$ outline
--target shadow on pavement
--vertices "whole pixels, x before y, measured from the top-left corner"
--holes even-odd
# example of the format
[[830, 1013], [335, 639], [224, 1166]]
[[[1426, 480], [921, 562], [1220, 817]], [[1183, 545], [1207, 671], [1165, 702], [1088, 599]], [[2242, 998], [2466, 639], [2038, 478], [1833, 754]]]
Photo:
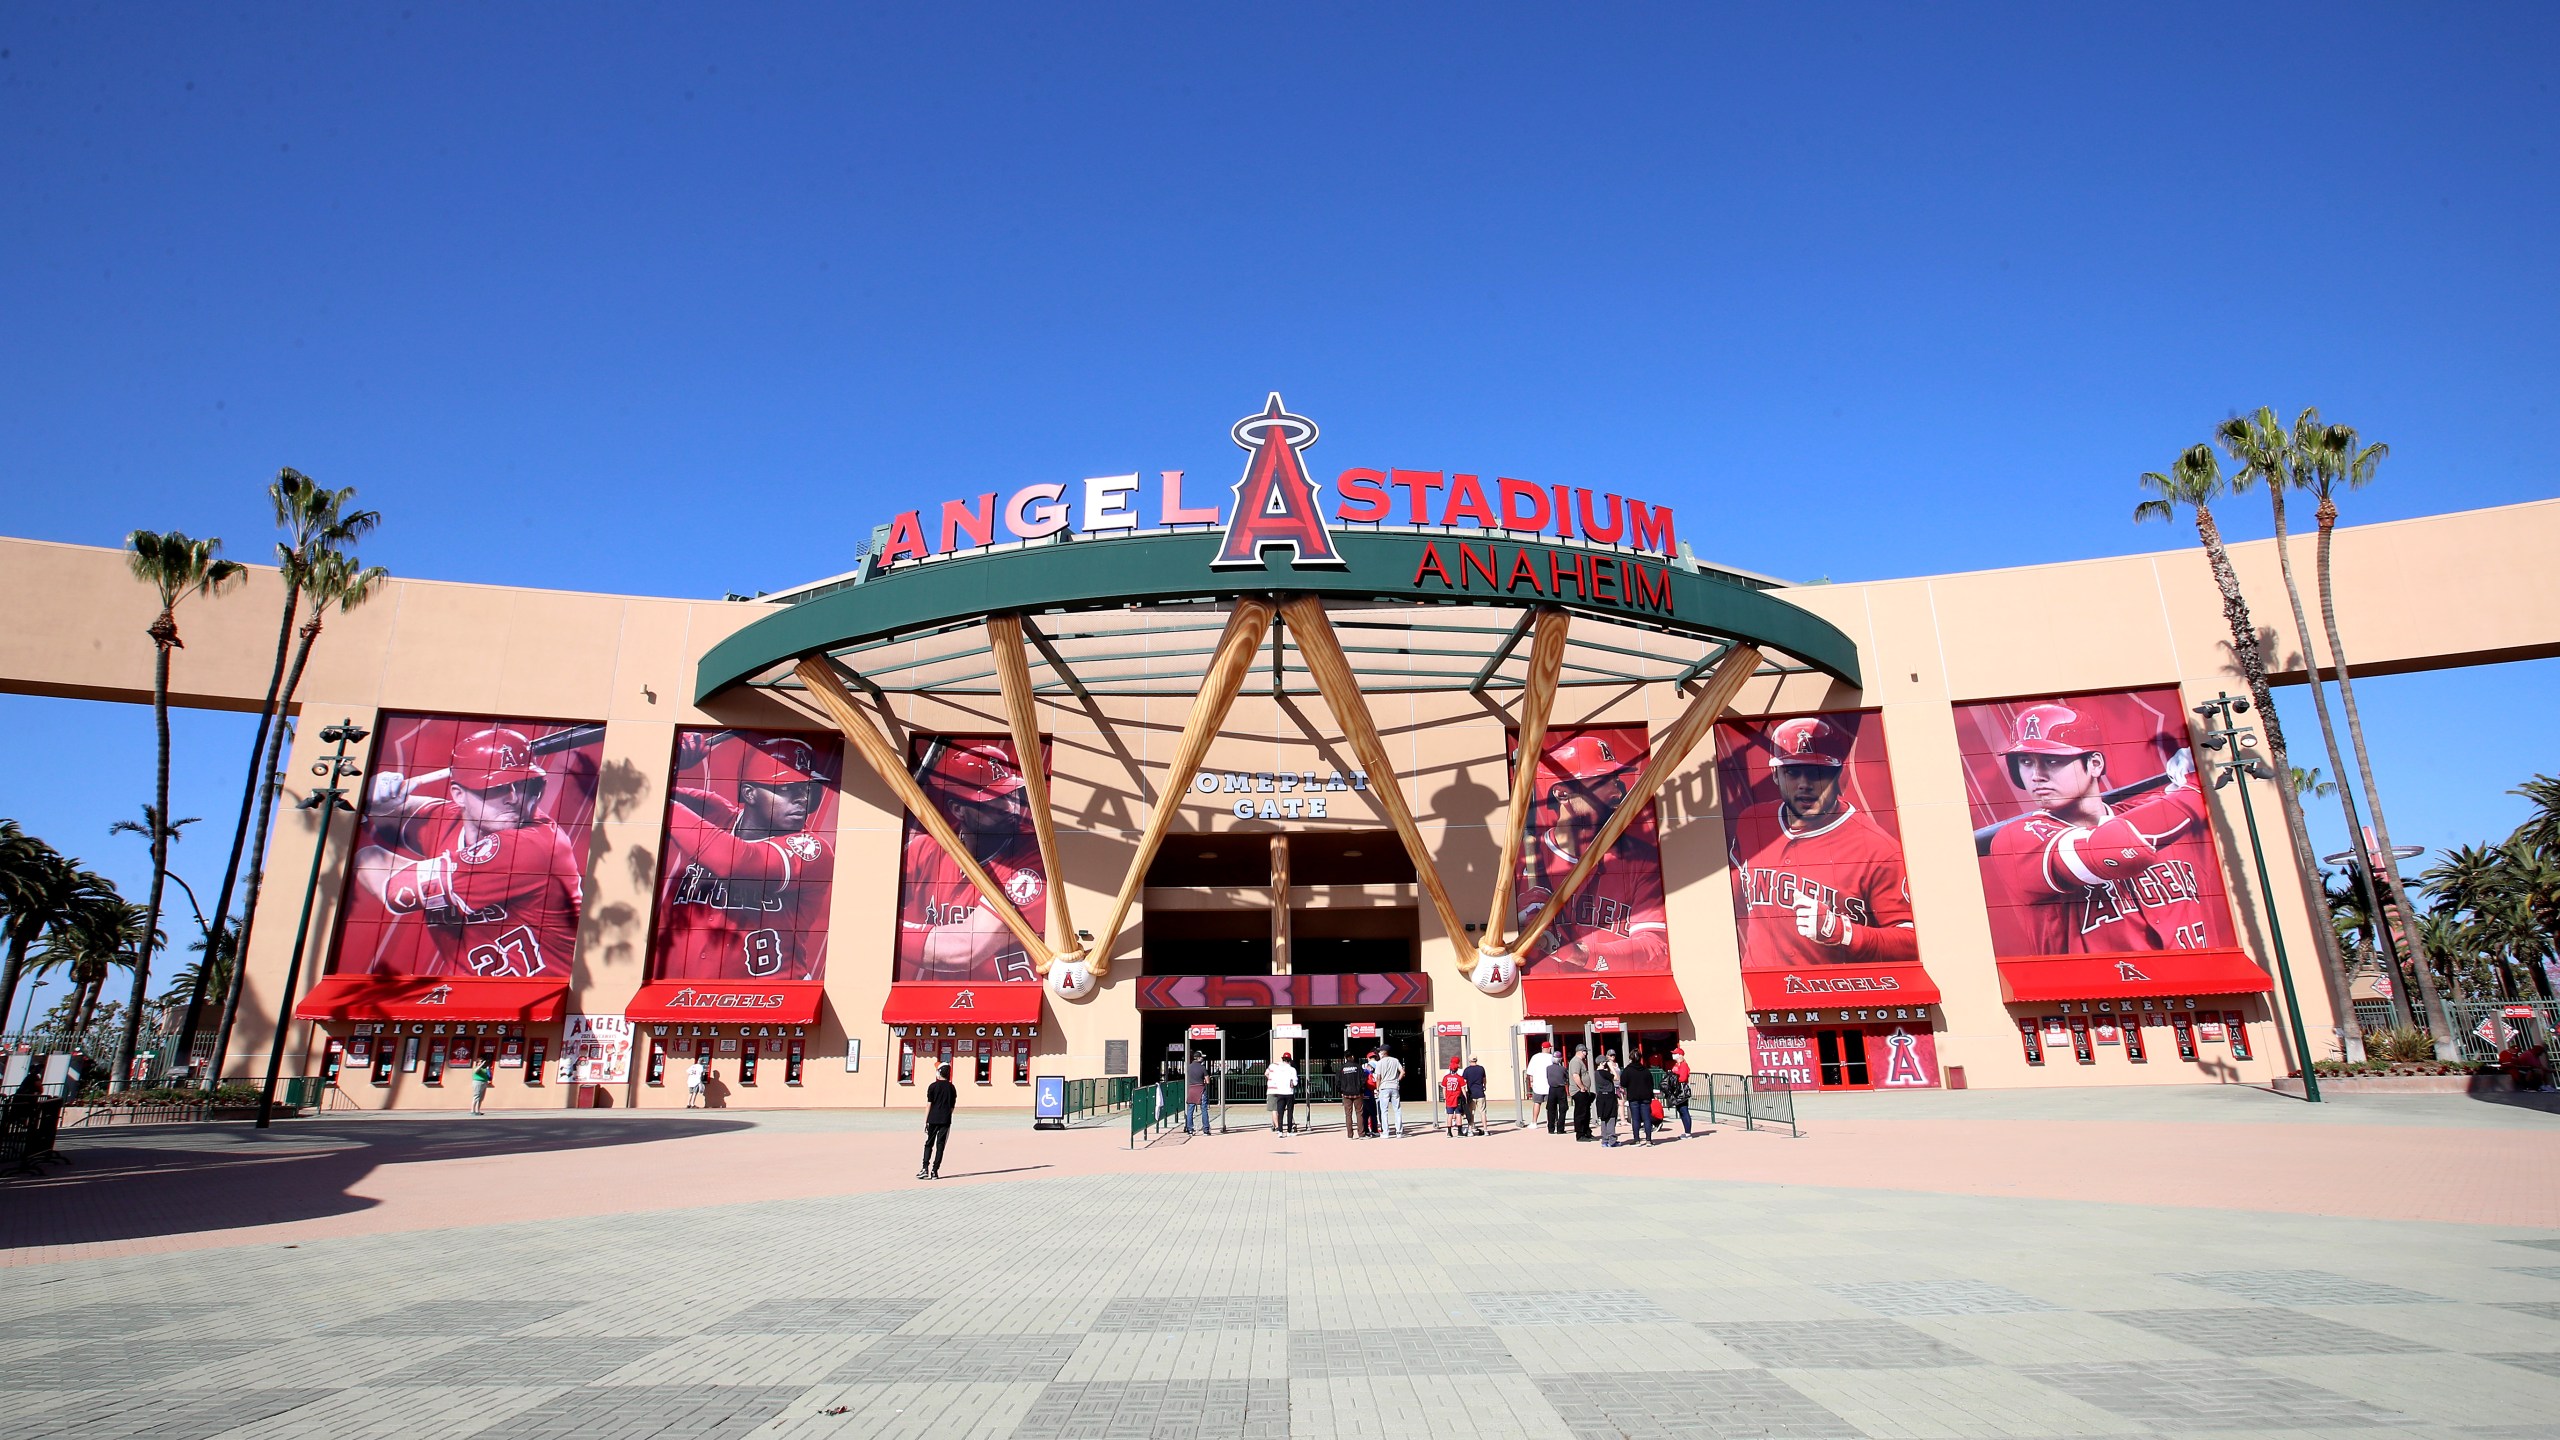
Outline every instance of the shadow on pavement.
[[315, 1119], [293, 1121], [262, 1132], [245, 1125], [224, 1123], [62, 1133], [61, 1150], [71, 1161], [43, 1176], [0, 1181], [0, 1251], [176, 1236], [348, 1214], [370, 1209], [378, 1203], [351, 1191], [378, 1166], [653, 1142], [752, 1128], [750, 1121], [703, 1116], [593, 1117], [574, 1114], [533, 1117], [496, 1115], [425, 1119]]

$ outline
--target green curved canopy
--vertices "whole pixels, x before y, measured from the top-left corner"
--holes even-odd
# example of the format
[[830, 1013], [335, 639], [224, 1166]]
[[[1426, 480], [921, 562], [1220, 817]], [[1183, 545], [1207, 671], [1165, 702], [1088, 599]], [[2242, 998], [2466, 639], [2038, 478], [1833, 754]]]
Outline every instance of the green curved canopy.
[[[1732, 643], [1748, 643], [1856, 687], [1861, 682], [1854, 643], [1836, 627], [1730, 572], [1682, 567], [1628, 551], [1516, 541], [1500, 533], [1335, 532], [1340, 566], [1294, 566], [1285, 552], [1266, 552], [1262, 569], [1211, 569], [1220, 536], [1205, 532], [1032, 542], [901, 568], [800, 601], [756, 621], [713, 647], [697, 665], [696, 703], [810, 654], [836, 655], [864, 674], [861, 652], [895, 641], [950, 631], [995, 613], [1036, 617], [1135, 608], [1212, 604], [1242, 595], [1310, 593], [1364, 608], [1473, 606], [1523, 610], [1555, 605], [1578, 615], [1701, 643], [1698, 658], [1599, 644], [1596, 649], [1651, 663], [1622, 672], [1586, 664], [1580, 684], [1691, 679]], [[1384, 689], [1481, 689], [1512, 651], [1525, 626], [1435, 624], [1427, 611], [1410, 623], [1365, 627], [1406, 633], [1401, 645], [1345, 648], [1403, 656]], [[889, 677], [891, 666], [867, 672], [887, 688], [966, 693], [982, 676]], [[1493, 650], [1440, 638], [1471, 634], [1507, 641]], [[1417, 656], [1459, 662], [1450, 670], [1417, 669]], [[1064, 667], [1055, 645], [1034, 631], [1056, 670]], [[1082, 686], [1064, 674], [1045, 688]], [[1182, 628], [1150, 624], [1151, 636]]]

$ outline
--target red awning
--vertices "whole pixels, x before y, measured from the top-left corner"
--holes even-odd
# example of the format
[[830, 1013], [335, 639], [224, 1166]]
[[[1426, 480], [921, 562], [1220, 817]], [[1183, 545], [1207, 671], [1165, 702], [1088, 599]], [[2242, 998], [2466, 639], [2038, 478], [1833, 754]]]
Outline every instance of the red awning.
[[824, 988], [821, 982], [765, 982], [722, 980], [714, 981], [670, 981], [646, 983], [624, 1010], [625, 1017], [637, 1023], [706, 1022], [807, 1025], [816, 1023]]
[[2133, 954], [1997, 959], [2006, 1002], [2015, 1003], [2118, 998], [2144, 998], [2251, 994], [2271, 991], [2274, 982], [2244, 952], [2234, 949], [2156, 951]]
[[1940, 991], [1919, 962], [1845, 963], [1814, 968], [1753, 970], [1743, 971], [1747, 1008], [1759, 1011], [1817, 1007], [1927, 1005], [1939, 1003]]
[[1686, 1005], [1672, 976], [1667, 973], [1580, 974], [1526, 977], [1522, 982], [1526, 1016], [1533, 1018], [1683, 1014]]
[[882, 1022], [893, 1025], [978, 1023], [983, 1024], [1037, 1024], [1042, 1014], [1042, 987], [1036, 983], [895, 982], [883, 1009]]
[[323, 977], [294, 1009], [299, 1019], [366, 1022], [443, 1020], [450, 1021], [542, 1023], [560, 1022], [566, 1012], [568, 982], [556, 979], [496, 979], [390, 975], [336, 975]]

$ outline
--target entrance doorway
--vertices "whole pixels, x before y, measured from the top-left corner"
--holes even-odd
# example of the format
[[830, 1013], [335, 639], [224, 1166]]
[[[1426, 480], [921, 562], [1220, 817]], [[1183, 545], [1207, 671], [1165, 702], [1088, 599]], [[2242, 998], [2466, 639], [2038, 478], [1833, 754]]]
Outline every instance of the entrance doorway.
[[1371, 1045], [1383, 1048], [1404, 1064], [1405, 1076], [1399, 1091], [1404, 1102], [1423, 1101], [1428, 1096], [1429, 1062], [1421, 1010], [1390, 1011], [1299, 1011], [1295, 1022], [1307, 1027], [1307, 1063], [1300, 1065], [1303, 1072], [1337, 1073], [1345, 1052], [1344, 1025], [1364, 1021], [1380, 1025], [1379, 1038], [1352, 1042], [1363, 1055]]
[[1866, 1057], [1865, 1032], [1860, 1029], [1822, 1029], [1815, 1032], [1819, 1082], [1822, 1089], [1871, 1089], [1870, 1072]]

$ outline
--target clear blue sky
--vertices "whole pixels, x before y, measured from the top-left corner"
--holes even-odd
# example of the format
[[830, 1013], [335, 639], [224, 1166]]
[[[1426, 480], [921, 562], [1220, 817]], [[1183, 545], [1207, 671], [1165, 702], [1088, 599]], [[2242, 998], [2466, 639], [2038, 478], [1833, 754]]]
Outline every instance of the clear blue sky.
[[[945, 495], [1145, 468], [1232, 478], [1226, 425], [1275, 387], [1323, 423], [1332, 456], [1604, 486], [1673, 503], [1701, 555], [1781, 575], [1851, 580], [2174, 546], [2185, 533], [2128, 524], [2133, 482], [2236, 408], [2318, 404], [2396, 450], [2356, 520], [2550, 496], [2545, 409], [2559, 401], [2557, 11], [2550, 7], [1545, 7], [43, 6], [0, 10], [0, 530], [105, 545], [137, 525], [223, 535], [247, 558], [264, 552], [263, 482], [283, 463], [360, 491], [392, 519], [366, 557], [407, 575], [689, 596], [771, 587], [843, 569], [875, 519]], [[2540, 667], [2412, 681], [2403, 787], [2442, 805], [2446, 838], [2511, 824], [2498, 791], [2551, 758], [2560, 682]], [[67, 778], [10, 766], [0, 803], [75, 844], [143, 793], [147, 724], [7, 700], [0, 741], [81, 736], [96, 764]], [[2494, 764], [2424, 780], [2427, 715], [2491, 698], [2527, 730]], [[181, 813], [220, 814], [237, 766], [219, 719], [183, 733]]]

